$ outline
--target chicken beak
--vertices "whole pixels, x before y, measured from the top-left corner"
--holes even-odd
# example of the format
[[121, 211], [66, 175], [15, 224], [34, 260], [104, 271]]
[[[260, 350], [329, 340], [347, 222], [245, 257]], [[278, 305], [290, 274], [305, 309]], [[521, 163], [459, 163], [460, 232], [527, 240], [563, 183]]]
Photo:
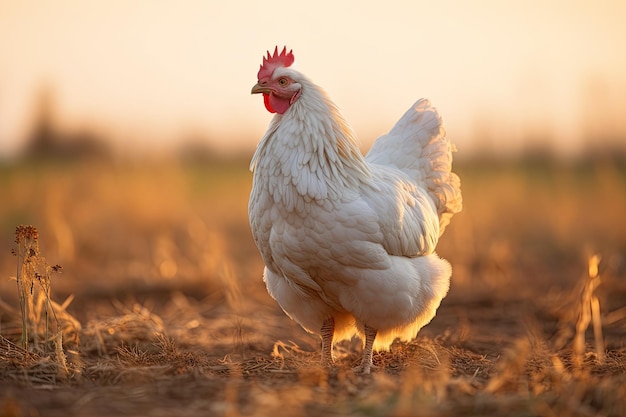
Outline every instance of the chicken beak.
[[258, 83], [252, 87], [251, 94], [256, 94], [263, 93], [267, 94], [271, 93], [271, 89], [266, 86], [265, 86]]

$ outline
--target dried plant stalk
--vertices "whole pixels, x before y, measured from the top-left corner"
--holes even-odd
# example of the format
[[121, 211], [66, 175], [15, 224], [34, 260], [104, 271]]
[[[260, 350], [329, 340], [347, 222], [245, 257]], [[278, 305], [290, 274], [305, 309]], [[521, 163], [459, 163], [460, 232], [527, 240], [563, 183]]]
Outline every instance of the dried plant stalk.
[[595, 291], [601, 282], [598, 271], [599, 264], [601, 257], [595, 254], [590, 256], [588, 261], [589, 269], [588, 276], [582, 293], [580, 314], [576, 326], [576, 332], [574, 340], [574, 352], [575, 356], [574, 361], [577, 366], [581, 366], [583, 356], [585, 352], [585, 335], [590, 323], [593, 324], [594, 331], [595, 347], [598, 362], [603, 363], [605, 358], [604, 349], [604, 345], [600, 312], [600, 303]]
[[52, 334], [57, 335], [61, 329], [50, 297], [51, 285], [51, 275], [61, 269], [60, 265], [50, 266], [40, 254], [38, 242], [39, 235], [37, 229], [33, 226], [25, 226], [21, 225], [16, 228], [16, 239], [17, 249], [13, 251], [17, 258], [17, 266], [16, 277], [22, 324], [21, 345], [27, 351], [31, 350], [29, 344], [32, 340], [32, 349], [42, 349], [46, 351], [49, 343], [55, 341], [58, 336], [50, 336], [50, 315], [52, 315], [56, 328]]
[[16, 228], [16, 237], [15, 242], [17, 245], [17, 249], [15, 253], [17, 257], [17, 269], [16, 276], [18, 293], [22, 322], [22, 332], [21, 343], [23, 348], [28, 352], [29, 344], [29, 325], [28, 325], [32, 303], [28, 293], [32, 293], [34, 283], [33, 280], [33, 274], [29, 272], [32, 268], [31, 258], [38, 256], [38, 234], [37, 229], [32, 226], [23, 226], [21, 225]]

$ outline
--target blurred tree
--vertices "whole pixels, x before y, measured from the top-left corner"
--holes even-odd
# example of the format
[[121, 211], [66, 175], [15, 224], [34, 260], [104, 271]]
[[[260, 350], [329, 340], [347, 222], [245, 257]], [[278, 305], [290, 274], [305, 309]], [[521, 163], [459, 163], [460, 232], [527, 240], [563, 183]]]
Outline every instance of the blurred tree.
[[40, 92], [34, 115], [34, 121], [32, 130], [27, 140], [24, 156], [28, 158], [56, 158], [69, 159], [94, 158], [105, 158], [110, 156], [111, 152], [101, 137], [88, 130], [81, 130], [77, 132], [65, 132], [59, 129], [55, 114], [54, 94], [51, 88], [45, 86]]

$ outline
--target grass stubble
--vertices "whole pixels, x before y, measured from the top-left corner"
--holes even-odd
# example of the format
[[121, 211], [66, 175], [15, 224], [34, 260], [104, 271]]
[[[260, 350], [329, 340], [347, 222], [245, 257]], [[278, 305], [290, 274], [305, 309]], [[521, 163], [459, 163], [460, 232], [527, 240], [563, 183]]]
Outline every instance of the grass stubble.
[[[253, 285], [241, 277], [242, 261], [228, 251], [227, 236], [216, 235], [190, 214], [194, 227], [187, 230], [189, 240], [214, 254], [210, 258], [195, 259], [191, 264], [203, 265], [212, 282], [210, 289], [184, 288], [171, 280], [172, 263], [184, 271], [183, 257], [159, 242], [154, 273], [161, 273], [165, 285], [124, 287], [123, 296], [116, 292], [104, 297], [84, 289], [76, 298], [70, 293], [61, 305], [52, 299], [52, 286], [62, 268], [49, 265], [39, 250], [39, 232], [32, 226], [18, 226], [15, 240], [17, 304], [0, 299], [0, 416], [136, 415], [149, 416], [250, 415], [475, 416], [626, 416], [626, 348], [623, 343], [626, 315], [623, 299], [626, 293], [620, 268], [608, 268], [600, 281], [600, 255], [588, 255], [586, 269], [572, 288], [556, 292], [527, 291], [508, 298], [490, 293], [491, 278], [469, 284], [463, 281], [464, 271], [479, 269], [475, 275], [495, 274], [500, 280], [511, 280], [506, 250], [500, 246], [485, 255], [472, 248], [471, 262], [460, 268], [457, 292], [451, 294], [432, 323], [411, 343], [394, 343], [390, 352], [377, 353], [373, 359], [380, 370], [370, 376], [355, 375], [350, 369], [359, 360], [360, 342], [354, 341], [337, 346], [338, 367], [330, 370], [320, 366], [318, 342], [289, 321], [263, 293], [261, 285]], [[472, 286], [484, 286], [488, 290], [472, 292]], [[460, 227], [457, 237], [471, 232]], [[77, 314], [70, 314], [72, 302]]]

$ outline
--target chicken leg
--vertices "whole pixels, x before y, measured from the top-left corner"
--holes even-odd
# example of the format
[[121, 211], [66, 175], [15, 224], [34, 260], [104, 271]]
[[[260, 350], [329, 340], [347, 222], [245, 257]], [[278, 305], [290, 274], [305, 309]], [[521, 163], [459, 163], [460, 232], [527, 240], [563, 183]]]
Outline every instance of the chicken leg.
[[331, 317], [324, 321], [321, 328], [322, 344], [322, 365], [330, 367], [334, 365], [333, 353], [332, 349], [333, 345], [334, 330], [335, 326], [334, 319], [335, 318]]
[[363, 350], [363, 354], [361, 363], [358, 367], [354, 369], [355, 372], [365, 374], [369, 374], [371, 369], [374, 368], [372, 359], [373, 353], [373, 345], [377, 334], [377, 330], [366, 325], [364, 326], [365, 340], [365, 345]]

